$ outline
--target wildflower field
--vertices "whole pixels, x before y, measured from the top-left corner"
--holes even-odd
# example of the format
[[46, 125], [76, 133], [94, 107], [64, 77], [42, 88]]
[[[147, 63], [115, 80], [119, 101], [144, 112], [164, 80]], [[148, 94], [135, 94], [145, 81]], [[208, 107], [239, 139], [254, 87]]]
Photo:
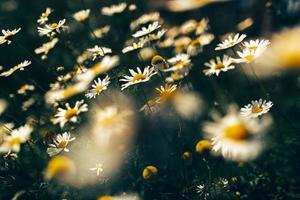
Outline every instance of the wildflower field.
[[300, 94], [300, 0], [81, 0], [0, 0], [0, 200], [160, 200], [287, 200], [300, 199]]

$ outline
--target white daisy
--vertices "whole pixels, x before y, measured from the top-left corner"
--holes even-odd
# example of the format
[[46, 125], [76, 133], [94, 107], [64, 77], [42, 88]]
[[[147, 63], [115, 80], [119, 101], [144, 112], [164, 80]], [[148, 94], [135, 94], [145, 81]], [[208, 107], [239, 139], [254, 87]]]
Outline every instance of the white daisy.
[[98, 38], [102, 38], [104, 35], [108, 33], [111, 27], [110, 25], [106, 25], [106, 26], [99, 28], [98, 28], [94, 30], [93, 29], [93, 34], [90, 34], [93, 36], [94, 35]]
[[138, 38], [149, 34], [153, 32], [161, 27], [161, 25], [159, 25], [157, 21], [156, 22], [152, 22], [154, 23], [148, 25], [148, 27], [141, 27], [143, 28], [132, 35], [133, 37]]
[[62, 129], [67, 122], [69, 121], [75, 123], [77, 122], [79, 114], [83, 112], [89, 111], [88, 110], [88, 105], [86, 104], [84, 104], [84, 100], [80, 100], [82, 101], [76, 101], [75, 107], [71, 108], [69, 103], [66, 103], [65, 105], [66, 109], [60, 108], [59, 107], [56, 115], [55, 113], [54, 119], [51, 121], [55, 124], [59, 124]]
[[270, 43], [270, 41], [268, 40], [261, 39], [263, 40], [255, 39], [257, 40], [252, 40], [243, 42], [242, 44], [244, 47], [244, 48], [255, 51], [258, 49], [265, 50], [268, 46]]
[[130, 25], [130, 29], [132, 30], [136, 29], [139, 25], [144, 24], [146, 24], [150, 22], [157, 21], [159, 20], [160, 16], [159, 12], [153, 12], [151, 13], [145, 14], [141, 16], [137, 19], [131, 22]]
[[99, 77], [97, 80], [94, 80], [94, 84], [92, 86], [93, 89], [87, 91], [86, 95], [85, 96], [90, 99], [92, 98], [96, 98], [102, 91], [107, 90], [108, 84], [109, 86], [110, 82], [109, 80], [110, 80], [109, 76], [106, 76], [102, 81]]
[[98, 163], [95, 167], [90, 168], [91, 171], [96, 171], [97, 176], [99, 176], [101, 172], [102, 173], [104, 171], [103, 168], [103, 164], [102, 163]]
[[59, 22], [57, 23], [45, 24], [45, 26], [43, 27], [38, 27], [38, 30], [39, 36], [43, 36], [46, 35], [50, 37], [50, 36], [54, 36], [57, 33], [61, 33], [59, 32], [63, 31], [67, 29], [67, 26], [64, 25], [66, 21], [64, 18], [63, 20], [59, 20]]
[[241, 51], [237, 51], [237, 53], [240, 58], [236, 58], [232, 59], [234, 62], [239, 63], [249, 63], [253, 61], [262, 55], [266, 49], [266, 47], [262, 46], [256, 46], [258, 47], [254, 50], [247, 48], [246, 48]]
[[138, 41], [140, 42], [134, 43], [133, 44], [122, 49], [122, 53], [126, 53], [137, 49], [143, 48], [143, 47], [145, 43], [142, 41]]
[[46, 8], [45, 12], [43, 12], [37, 21], [40, 25], [45, 24], [48, 20], [49, 15], [54, 11], [50, 8]]
[[268, 101], [260, 99], [259, 100], [251, 101], [251, 104], [246, 105], [242, 108], [241, 108], [240, 112], [243, 117], [250, 118], [255, 118], [268, 112], [273, 105], [274, 104], [270, 101], [266, 102]]
[[68, 150], [67, 146], [69, 143], [70, 142], [75, 140], [77, 138], [73, 137], [71, 139], [71, 135], [70, 132], [65, 132], [62, 134], [58, 134], [54, 140], [53, 138], [53, 144], [49, 144], [49, 147], [47, 149], [47, 153], [48, 153], [50, 157], [54, 156], [62, 152], [62, 151], [69, 152], [69, 148]]
[[158, 103], [163, 103], [173, 98], [175, 93], [176, 93], [177, 89], [177, 85], [175, 84], [166, 84], [163, 86], [158, 87], [160, 88], [155, 88], [158, 92], [158, 96], [155, 101]]
[[31, 63], [31, 61], [25, 60], [24, 61], [13, 67], [8, 70], [1, 73], [0, 72], [0, 76], [4, 76], [7, 77], [14, 73], [14, 72], [18, 70], [23, 71], [25, 67], [29, 66]]
[[231, 35], [221, 43], [217, 45], [218, 46], [214, 49], [216, 50], [220, 50], [229, 48], [234, 46], [238, 44], [244, 40], [247, 36], [245, 34], [241, 34], [241, 36], [239, 33], [237, 34], [232, 38], [232, 36]]
[[112, 5], [109, 7], [103, 7], [101, 10], [101, 14], [104, 15], [109, 16], [113, 16], [114, 14], [123, 12], [127, 6], [127, 3], [121, 3], [116, 5]]
[[109, 53], [112, 53], [112, 50], [110, 48], [104, 47], [100, 47], [97, 45], [96, 45], [92, 48], [87, 49], [88, 51], [92, 53], [93, 57], [93, 61], [94, 60], [99, 56], [104, 56]]
[[181, 74], [187, 74], [192, 66], [190, 58], [188, 54], [179, 54], [169, 59], [168, 60], [169, 63], [171, 67], [167, 69], [163, 70], [166, 72], [173, 71], [173, 72], [177, 72]]
[[208, 69], [205, 69], [203, 70], [204, 74], [209, 76], [215, 74], [216, 74], [217, 77], [220, 73], [221, 72], [225, 72], [231, 69], [232, 69], [236, 68], [232, 65], [232, 60], [230, 56], [224, 55], [222, 61], [220, 57], [215, 58], [217, 59], [211, 59], [208, 63], [207, 61], [204, 65], [208, 67]]
[[55, 46], [59, 40], [57, 38], [53, 38], [52, 40], [48, 42], [43, 44], [42, 46], [35, 49], [34, 52], [37, 54], [43, 54], [41, 58], [44, 60], [45, 59], [46, 59], [48, 54], [51, 49], [55, 47]]
[[20, 28], [12, 30], [2, 30], [2, 32], [3, 36], [0, 36], [0, 45], [5, 43], [10, 44], [11, 42], [10, 38], [16, 34], [22, 29]]
[[21, 143], [25, 143], [30, 137], [30, 135], [33, 130], [34, 129], [30, 126], [26, 124], [26, 125], [20, 127], [16, 129], [14, 129], [8, 134], [4, 137], [4, 141], [0, 146], [0, 151], [1, 153], [5, 153], [16, 152], [16, 153], [20, 151], [20, 147]]
[[148, 66], [144, 68], [143, 73], [139, 67], [137, 67], [137, 72], [131, 69], [129, 69], [131, 76], [123, 76], [125, 77], [119, 80], [127, 83], [122, 84], [121, 89], [122, 90], [123, 90], [132, 85], [140, 83], [149, 81], [152, 76], [156, 74], [154, 67], [153, 67]]
[[81, 22], [85, 21], [87, 18], [88, 20], [88, 18], [90, 14], [90, 9], [85, 9], [87, 10], [81, 10], [73, 14], [73, 17], [76, 21]]
[[226, 159], [237, 161], [247, 161], [255, 159], [259, 155], [263, 149], [263, 145], [261, 137], [268, 129], [272, 121], [269, 117], [262, 118], [261, 120], [253, 119], [246, 119], [240, 115], [236, 107], [230, 106], [227, 114], [223, 117], [219, 116], [216, 112], [213, 116], [214, 122], [205, 122], [203, 125], [203, 130], [207, 138], [211, 139], [213, 147], [212, 150], [217, 153], [219, 153]]

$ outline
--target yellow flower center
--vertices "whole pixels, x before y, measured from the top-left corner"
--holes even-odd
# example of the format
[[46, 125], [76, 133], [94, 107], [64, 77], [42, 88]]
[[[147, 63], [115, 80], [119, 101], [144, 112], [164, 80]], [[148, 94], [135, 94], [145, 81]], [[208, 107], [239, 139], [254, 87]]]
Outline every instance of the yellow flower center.
[[246, 59], [248, 61], [252, 61], [254, 59], [254, 55], [253, 54], [249, 54], [245, 56], [244, 59]]
[[143, 171], [142, 175], [145, 180], [146, 178], [146, 180], [151, 178], [156, 175], [157, 175], [158, 171], [158, 169], [154, 166], [147, 166]]
[[64, 117], [68, 120], [70, 120], [72, 117], [77, 116], [77, 110], [75, 109], [68, 109], [66, 112]]
[[60, 142], [57, 146], [59, 148], [65, 148], [68, 142], [64, 140]]
[[226, 66], [222, 63], [220, 62], [215, 65], [215, 69], [221, 69], [225, 67]]
[[263, 108], [260, 106], [254, 106], [251, 111], [253, 113], [259, 113], [263, 111]]
[[153, 65], [159, 64], [163, 62], [163, 58], [161, 56], [157, 55], [153, 57], [151, 63]]
[[58, 24], [57, 23], [54, 23], [50, 24], [50, 26], [52, 29], [56, 29], [58, 26]]
[[184, 63], [185, 65], [184, 61], [181, 60], [179, 61], [174, 65], [176, 68], [180, 68], [184, 67]]
[[21, 143], [21, 141], [19, 137], [17, 137], [13, 138], [13, 139], [9, 141], [10, 146], [12, 146], [17, 145]]
[[101, 90], [105, 87], [102, 85], [97, 85], [95, 89], [97, 93], [103, 91]]
[[144, 74], [138, 73], [134, 75], [132, 79], [132, 82], [140, 81], [145, 79], [147, 78], [143, 75]]
[[225, 129], [225, 137], [229, 138], [233, 140], [237, 140], [238, 141], [246, 139], [246, 138], [248, 135], [248, 131], [245, 125], [241, 123], [237, 123], [237, 124], [232, 125], [226, 128]]
[[212, 149], [212, 145], [210, 141], [206, 140], [201, 140], [196, 144], [196, 148], [195, 149], [197, 153], [201, 153], [210, 151]]

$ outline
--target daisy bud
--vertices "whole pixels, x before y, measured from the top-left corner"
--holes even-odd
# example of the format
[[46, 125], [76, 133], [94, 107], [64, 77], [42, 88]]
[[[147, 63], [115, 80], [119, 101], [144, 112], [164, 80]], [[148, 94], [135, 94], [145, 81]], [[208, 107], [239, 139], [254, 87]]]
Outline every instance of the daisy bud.
[[158, 169], [154, 166], [149, 165], [149, 166], [146, 167], [143, 171], [142, 175], [145, 180], [151, 179], [152, 178], [157, 175], [158, 171]]
[[183, 153], [181, 158], [184, 160], [188, 160], [191, 159], [192, 155], [191, 152], [187, 151]]
[[73, 161], [67, 157], [65, 156], [54, 156], [48, 163], [48, 165], [45, 174], [45, 179], [48, 180], [53, 179], [51, 178], [57, 177], [61, 179], [61, 180], [65, 180], [66, 178], [70, 177], [70, 175], [74, 174], [75, 170], [75, 166]]
[[195, 151], [198, 153], [203, 153], [208, 152], [212, 149], [212, 145], [210, 141], [206, 140], [201, 140], [196, 144]]
[[167, 68], [168, 68], [168, 64], [165, 60], [164, 58], [159, 55], [155, 55], [152, 59], [151, 61], [151, 65], [155, 68], [156, 71], [161, 71]]

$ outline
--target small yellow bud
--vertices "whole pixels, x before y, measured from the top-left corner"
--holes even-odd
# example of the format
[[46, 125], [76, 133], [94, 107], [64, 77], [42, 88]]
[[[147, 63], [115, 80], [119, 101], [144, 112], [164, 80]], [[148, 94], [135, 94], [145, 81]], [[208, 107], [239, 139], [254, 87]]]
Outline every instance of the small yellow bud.
[[146, 180], [151, 178], [157, 175], [158, 171], [158, 169], [154, 166], [150, 166], [152, 165], [148, 166], [144, 169], [142, 174], [144, 179]]
[[182, 159], [185, 160], [189, 160], [192, 156], [191, 152], [186, 151], [186, 153], [185, 151], [182, 155]]
[[196, 145], [195, 151], [198, 153], [201, 153], [210, 151], [212, 149], [212, 145], [210, 141], [206, 140], [200, 140]]
[[98, 200], [113, 200], [113, 197], [112, 197], [108, 195], [105, 195], [100, 197], [99, 196]]

